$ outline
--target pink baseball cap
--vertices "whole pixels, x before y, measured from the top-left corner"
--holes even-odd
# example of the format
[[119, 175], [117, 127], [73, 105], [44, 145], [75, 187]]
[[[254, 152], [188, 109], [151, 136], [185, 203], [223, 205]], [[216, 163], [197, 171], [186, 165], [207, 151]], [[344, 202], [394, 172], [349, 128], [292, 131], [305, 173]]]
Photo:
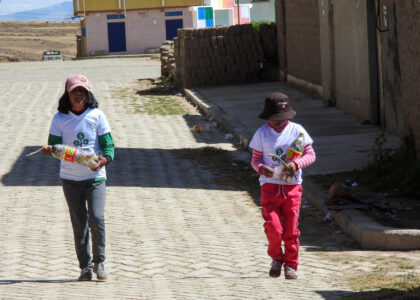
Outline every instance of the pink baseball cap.
[[88, 91], [90, 91], [90, 85], [88, 79], [84, 76], [79, 74], [75, 74], [73, 75], [72, 75], [67, 78], [66, 87], [67, 92], [70, 92], [77, 87], [82, 87], [86, 89]]

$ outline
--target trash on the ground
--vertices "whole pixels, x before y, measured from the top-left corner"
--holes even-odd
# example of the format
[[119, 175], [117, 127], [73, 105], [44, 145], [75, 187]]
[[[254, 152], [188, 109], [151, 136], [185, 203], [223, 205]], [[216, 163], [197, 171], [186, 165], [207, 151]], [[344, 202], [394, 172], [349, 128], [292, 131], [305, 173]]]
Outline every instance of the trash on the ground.
[[302, 204], [302, 209], [310, 208], [311, 206], [308, 204]]
[[233, 139], [233, 135], [229, 133], [225, 134], [225, 137], [223, 137], [227, 140], [229, 140]]
[[192, 131], [199, 132], [206, 132], [210, 130], [210, 125], [206, 123], [198, 123], [200, 124], [195, 124], [192, 129], [194, 130]]
[[217, 122], [212, 122], [212, 126], [215, 127], [217, 127]]
[[183, 94], [181, 92], [178, 92], [174, 93], [174, 96], [180, 96]]
[[353, 187], [357, 187], [358, 186], [357, 182], [354, 182], [350, 185]]
[[341, 182], [337, 181], [329, 188], [328, 193], [328, 197], [325, 202], [325, 205], [329, 205], [338, 204], [340, 199], [343, 200], [347, 200], [354, 201], [358, 202], [358, 199], [353, 196], [349, 192], [345, 190]]
[[236, 163], [232, 163], [232, 166], [238, 166], [238, 164]]
[[213, 117], [209, 116], [208, 119], [210, 121], [214, 120], [213, 119]]
[[340, 230], [337, 230], [332, 233], [336, 235], [341, 234], [341, 231]]
[[331, 213], [327, 213], [327, 215], [323, 218], [323, 222], [326, 223], [330, 223], [334, 221], [334, 217], [333, 216]]
[[[98, 165], [98, 157], [96, 153], [91, 153], [81, 149], [66, 145], [58, 144], [52, 146], [52, 156], [58, 159], [73, 163], [79, 164], [88, 167], [92, 167]], [[34, 152], [28, 154], [25, 156], [31, 156], [41, 151], [42, 147], [40, 149]]]

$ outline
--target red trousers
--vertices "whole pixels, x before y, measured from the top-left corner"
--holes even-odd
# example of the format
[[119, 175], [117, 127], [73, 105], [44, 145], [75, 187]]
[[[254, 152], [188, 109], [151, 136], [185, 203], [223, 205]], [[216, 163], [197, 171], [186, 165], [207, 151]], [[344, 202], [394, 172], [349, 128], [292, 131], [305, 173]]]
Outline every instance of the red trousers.
[[[301, 203], [302, 189], [300, 184], [296, 185], [281, 185], [266, 183], [261, 187], [261, 195], [262, 215], [265, 221], [264, 225], [265, 231], [269, 244], [267, 252], [272, 259], [283, 261], [285, 266], [297, 269], [298, 263], [299, 240], [300, 232], [298, 229], [298, 220]], [[284, 243], [284, 253], [282, 249], [282, 240]]]

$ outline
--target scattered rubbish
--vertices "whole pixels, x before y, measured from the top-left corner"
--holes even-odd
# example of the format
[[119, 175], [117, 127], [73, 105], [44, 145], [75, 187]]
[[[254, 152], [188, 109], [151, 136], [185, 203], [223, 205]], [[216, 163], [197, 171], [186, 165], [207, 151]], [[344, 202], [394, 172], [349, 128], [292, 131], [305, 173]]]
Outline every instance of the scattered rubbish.
[[310, 208], [311, 206], [308, 204], [302, 204], [302, 209]]
[[239, 165], [236, 163], [232, 163], [232, 167], [233, 165], [234, 167]]
[[332, 233], [336, 235], [341, 234], [341, 231], [340, 230], [337, 230]]
[[180, 96], [183, 94], [181, 92], [178, 92], [174, 93], [174, 96]]
[[233, 139], [233, 135], [229, 133], [225, 134], [225, 137], [223, 137], [227, 140], [232, 140]]
[[208, 119], [210, 121], [214, 120], [213, 119], [213, 117], [209, 116]]
[[334, 217], [333, 216], [331, 213], [327, 213], [327, 215], [323, 218], [323, 222], [326, 223], [330, 223], [334, 221]]
[[353, 187], [357, 187], [358, 186], [357, 182], [354, 182], [350, 185]]
[[210, 125], [206, 123], [201, 123], [199, 124], [195, 124], [192, 129], [194, 130], [192, 131], [199, 132], [206, 132], [210, 130]]

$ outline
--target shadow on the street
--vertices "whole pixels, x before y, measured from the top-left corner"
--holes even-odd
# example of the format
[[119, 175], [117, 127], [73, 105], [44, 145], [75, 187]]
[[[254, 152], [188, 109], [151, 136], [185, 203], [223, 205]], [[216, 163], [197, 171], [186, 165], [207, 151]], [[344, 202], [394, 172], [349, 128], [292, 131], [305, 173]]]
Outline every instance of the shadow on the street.
[[385, 299], [389, 300], [414, 299], [420, 299], [420, 287], [408, 290], [386, 289], [382, 289], [374, 291], [351, 292], [335, 291], [316, 291], [325, 299], [332, 299], [355, 300], [381, 300]]
[[17, 284], [26, 283], [65, 283], [80, 282], [76, 279], [57, 279], [55, 280], [0, 280], [0, 286], [3, 285]]
[[[182, 158], [180, 154], [195, 150], [190, 148], [178, 149], [147, 149], [125, 148], [115, 148], [115, 159], [107, 168], [107, 186], [145, 187], [172, 188], [211, 189], [234, 190], [235, 188], [228, 185], [221, 185], [214, 182], [218, 175], [196, 162], [190, 159]], [[59, 160], [54, 158], [45, 156], [40, 153], [26, 158], [26, 155], [40, 148], [36, 146], [29, 146], [24, 148], [22, 152], [17, 159], [10, 172], [6, 174], [1, 178], [1, 182], [6, 186], [57, 186], [61, 185], [61, 181], [59, 177]], [[257, 184], [258, 179], [254, 178]], [[188, 157], [192, 156], [187, 154]]]

